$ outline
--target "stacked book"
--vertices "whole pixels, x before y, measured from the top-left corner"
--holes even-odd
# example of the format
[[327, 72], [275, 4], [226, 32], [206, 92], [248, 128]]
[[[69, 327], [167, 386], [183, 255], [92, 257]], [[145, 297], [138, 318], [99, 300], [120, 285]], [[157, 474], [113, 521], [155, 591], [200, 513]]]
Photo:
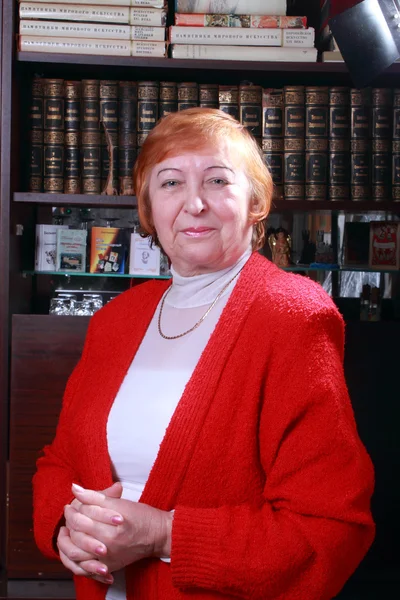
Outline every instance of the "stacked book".
[[295, 16], [287, 16], [287, 0], [175, 0], [175, 24], [169, 28], [169, 37], [172, 58], [185, 59], [206, 59], [262, 61], [311, 62], [317, 61], [317, 51], [314, 46], [315, 32], [313, 28], [307, 26], [307, 17]]
[[110, 0], [53, 0], [49, 3], [45, 0], [19, 1], [19, 12], [20, 22], [19, 26], [18, 49], [22, 51], [56, 53], [125, 56], [145, 56], [162, 57], [166, 56], [165, 30], [167, 11], [163, 0], [117, 0], [116, 5], [111, 5]]

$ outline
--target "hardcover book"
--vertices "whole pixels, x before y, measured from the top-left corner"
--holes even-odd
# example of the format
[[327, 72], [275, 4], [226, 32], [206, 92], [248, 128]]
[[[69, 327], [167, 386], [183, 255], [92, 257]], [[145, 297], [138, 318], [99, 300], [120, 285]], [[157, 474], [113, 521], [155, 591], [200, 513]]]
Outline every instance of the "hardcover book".
[[124, 273], [125, 266], [126, 246], [126, 233], [124, 229], [112, 227], [92, 227], [91, 234], [90, 267], [90, 273], [117, 274]]
[[64, 81], [61, 79], [44, 79], [43, 84], [44, 106], [44, 191], [48, 193], [62, 193], [64, 184]]
[[57, 234], [56, 265], [56, 271], [86, 272], [86, 257], [87, 231], [79, 229], [70, 229], [58, 229]]
[[257, 46], [282, 46], [282, 29], [263, 29], [261, 30], [253, 29], [222, 27], [216, 28], [192, 27], [187, 27], [171, 26], [169, 29], [169, 38], [171, 43], [182, 44], [188, 44], [192, 43], [199, 44], [207, 44], [222, 45], [229, 44], [234, 45]]
[[80, 121], [81, 99], [81, 81], [65, 81], [65, 150], [64, 194], [77, 194], [81, 193], [80, 169]]
[[329, 143], [328, 169], [329, 177], [329, 200], [333, 201], [348, 200], [350, 197], [350, 99], [349, 88], [345, 87], [331, 87], [329, 90]]
[[28, 190], [31, 192], [42, 192], [43, 188], [43, 123], [44, 119], [43, 110], [43, 80], [39, 77], [34, 77], [32, 84], [30, 111], [29, 115], [30, 129], [29, 133], [30, 137], [30, 150], [29, 179]]
[[287, 0], [175, 0], [175, 12], [180, 13], [204, 13], [227, 14], [252, 14], [257, 15], [268, 14], [282, 16], [286, 16], [287, 4]]
[[286, 16], [248, 15], [220, 14], [196, 14], [182, 13], [184, 14], [175, 13], [174, 24], [180, 26], [213, 27], [232, 27], [255, 28], [307, 28], [307, 17]]
[[55, 4], [51, 3], [47, 4], [43, 4], [40, 2], [22, 2], [19, 7], [19, 13], [20, 19], [58, 20], [71, 22], [78, 21], [89, 23], [129, 24], [133, 25], [150, 26], [165, 26], [167, 13], [165, 9], [161, 8], [143, 7], [114, 6], [110, 5], [100, 6], [88, 4]]
[[185, 59], [223, 60], [253, 61], [267, 62], [317, 62], [317, 48], [287, 48], [279, 47], [247, 46], [192, 44], [171, 44], [171, 54], [172, 58]]

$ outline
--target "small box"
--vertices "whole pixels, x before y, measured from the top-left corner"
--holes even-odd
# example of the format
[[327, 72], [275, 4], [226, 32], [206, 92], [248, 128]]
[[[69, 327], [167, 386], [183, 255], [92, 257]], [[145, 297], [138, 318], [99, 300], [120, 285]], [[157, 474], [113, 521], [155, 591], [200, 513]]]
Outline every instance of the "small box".
[[370, 223], [370, 246], [369, 267], [384, 270], [396, 270], [400, 268], [400, 222], [390, 221], [374, 221]]
[[86, 258], [87, 230], [71, 229], [59, 230], [57, 234], [56, 271], [86, 272]]
[[126, 244], [126, 234], [124, 229], [112, 227], [92, 227], [91, 234], [90, 269], [90, 273], [116, 274], [120, 274], [124, 273], [125, 266]]
[[370, 230], [370, 222], [346, 222], [344, 232], [344, 265], [364, 266], [368, 266], [369, 260]]
[[131, 236], [130, 249], [129, 274], [156, 276], [160, 276], [160, 269], [161, 255], [159, 247], [150, 245], [150, 237], [143, 238], [139, 233], [132, 233]]
[[57, 231], [63, 229], [63, 230], [68, 229], [68, 225], [37, 224], [36, 227], [35, 262], [35, 271], [56, 271], [57, 236]]

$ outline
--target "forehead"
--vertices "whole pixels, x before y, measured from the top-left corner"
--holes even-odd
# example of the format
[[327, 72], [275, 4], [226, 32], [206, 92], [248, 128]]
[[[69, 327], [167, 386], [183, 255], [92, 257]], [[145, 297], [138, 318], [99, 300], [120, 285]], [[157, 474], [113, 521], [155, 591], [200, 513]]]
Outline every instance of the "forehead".
[[214, 143], [204, 143], [195, 149], [181, 149], [169, 154], [160, 162], [154, 166], [153, 171], [157, 172], [162, 168], [172, 167], [179, 165], [183, 167], [188, 166], [199, 166], [199, 168], [213, 165], [226, 166], [236, 170], [243, 168], [244, 162], [240, 152], [235, 144], [230, 144], [224, 141], [219, 141]]

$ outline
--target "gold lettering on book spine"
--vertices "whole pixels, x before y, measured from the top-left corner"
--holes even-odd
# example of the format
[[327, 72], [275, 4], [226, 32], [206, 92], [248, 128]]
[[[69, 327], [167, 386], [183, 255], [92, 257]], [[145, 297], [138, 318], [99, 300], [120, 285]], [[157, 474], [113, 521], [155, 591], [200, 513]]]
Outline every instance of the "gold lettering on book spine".
[[178, 101], [190, 101], [197, 102], [198, 98], [198, 87], [197, 83], [191, 82], [182, 82], [178, 84], [177, 90], [178, 92]]
[[326, 138], [307, 138], [305, 143], [307, 143], [305, 147], [306, 151], [315, 151], [326, 152], [328, 149], [328, 139]]
[[284, 150], [284, 143], [283, 138], [263, 138], [262, 141], [262, 150], [265, 152], [283, 152]]
[[142, 81], [138, 83], [138, 100], [158, 100], [159, 92], [159, 86], [157, 82], [149, 81]]
[[79, 100], [81, 96], [81, 83], [78, 81], [65, 81], [65, 98], [71, 100]]
[[100, 82], [97, 80], [82, 80], [82, 98], [89, 99], [98, 99], [99, 97], [99, 90]]
[[207, 103], [214, 103], [218, 106], [218, 84], [199, 84], [199, 98], [200, 106], [202, 102]]
[[177, 88], [177, 82], [160, 82], [159, 87], [159, 97], [161, 101], [176, 101], [178, 97]]
[[47, 144], [63, 145], [64, 143], [64, 132], [56, 131], [44, 131], [44, 143]]
[[64, 96], [64, 79], [44, 79], [43, 92], [45, 97], [52, 98], [60, 98]]

